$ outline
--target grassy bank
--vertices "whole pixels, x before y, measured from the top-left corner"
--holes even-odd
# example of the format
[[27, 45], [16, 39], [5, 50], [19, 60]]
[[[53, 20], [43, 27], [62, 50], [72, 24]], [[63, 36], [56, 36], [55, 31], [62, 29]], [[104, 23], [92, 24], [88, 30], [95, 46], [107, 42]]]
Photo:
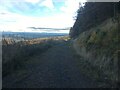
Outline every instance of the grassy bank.
[[[82, 56], [84, 58], [83, 61], [79, 61], [78, 63], [83, 70], [85, 72], [92, 77], [96, 78], [98, 80], [104, 81], [113, 87], [117, 85], [115, 84], [119, 82], [118, 77], [118, 53], [120, 52], [120, 48], [117, 46], [120, 46], [120, 42], [119, 33], [120, 33], [119, 26], [120, 26], [118, 22], [117, 21], [113, 21], [113, 19], [108, 19], [100, 25], [97, 26], [93, 28], [88, 31], [86, 31], [80, 34], [78, 38], [73, 42], [73, 46], [78, 55]], [[80, 64], [81, 63], [83, 64]]]

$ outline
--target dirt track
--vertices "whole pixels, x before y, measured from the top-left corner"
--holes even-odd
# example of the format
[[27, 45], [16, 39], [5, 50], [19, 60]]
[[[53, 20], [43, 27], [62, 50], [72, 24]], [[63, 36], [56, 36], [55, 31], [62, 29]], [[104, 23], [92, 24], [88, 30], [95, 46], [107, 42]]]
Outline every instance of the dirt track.
[[4, 78], [3, 79], [3, 88], [92, 88], [97, 87], [96, 83], [94, 81], [87, 77], [82, 74], [79, 69], [77, 65], [75, 64], [77, 63], [75, 59], [77, 59], [79, 58], [75, 58], [74, 53], [70, 47], [69, 46], [69, 42], [61, 42], [60, 44], [56, 45], [45, 52], [41, 55], [37, 55], [31, 58], [26, 64], [26, 68], [28, 68], [24, 71], [20, 71], [22, 72], [18, 75], [14, 74], [15, 75], [8, 76]]

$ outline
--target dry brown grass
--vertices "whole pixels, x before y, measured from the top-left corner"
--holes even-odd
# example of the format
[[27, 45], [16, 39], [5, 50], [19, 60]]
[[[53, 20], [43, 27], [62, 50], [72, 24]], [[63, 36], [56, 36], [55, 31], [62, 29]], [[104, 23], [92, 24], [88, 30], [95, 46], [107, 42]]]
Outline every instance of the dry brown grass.
[[3, 75], [3, 77], [9, 74], [14, 72], [16, 70], [24, 68], [24, 64], [25, 64], [24, 62], [29, 60], [29, 58], [35, 55], [40, 54], [46, 51], [50, 48], [57, 44], [58, 44], [62, 41], [70, 40], [69, 39], [69, 37], [68, 37], [64, 36], [66, 37], [62, 37], [46, 38], [40, 38], [29, 40], [22, 41], [18, 42], [16, 42], [11, 39], [3, 39], [2, 42], [3, 43], [2, 46], [2, 63], [3, 69], [2, 67], [3, 71], [2, 69]]
[[[96, 69], [95, 72], [99, 71], [101, 72], [97, 74], [93, 73], [93, 76], [99, 76], [96, 78], [100, 78], [100, 76], [104, 76], [103, 79], [112, 83], [113, 84], [119, 81], [118, 78], [118, 53], [114, 53], [120, 50], [120, 48], [117, 46], [120, 46], [120, 42], [119, 33], [120, 33], [119, 26], [120, 26], [118, 22], [113, 22], [112, 19], [108, 19], [110, 20], [107, 20], [100, 25], [99, 25], [96, 27], [91, 29], [91, 30], [84, 32], [81, 34], [79, 36], [76, 40], [74, 40], [73, 46], [79, 55], [80, 55], [85, 58], [86, 62], [90, 63], [90, 65]], [[91, 71], [94, 71], [93, 68]], [[91, 70], [87, 71], [89, 72]], [[89, 68], [91, 68], [90, 66]]]

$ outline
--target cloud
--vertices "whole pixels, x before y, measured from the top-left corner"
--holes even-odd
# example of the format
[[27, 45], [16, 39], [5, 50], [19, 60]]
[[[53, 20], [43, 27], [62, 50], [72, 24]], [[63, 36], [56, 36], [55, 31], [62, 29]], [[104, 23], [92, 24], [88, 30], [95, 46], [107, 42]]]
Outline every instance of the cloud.
[[5, 10], [10, 12], [17, 13], [24, 15], [37, 16], [41, 16], [47, 13], [50, 14], [54, 13], [55, 9], [54, 5], [52, 0], [4, 0], [0, 1], [0, 13], [2, 9], [2, 12], [5, 8]]
[[65, 3], [66, 4], [59, 9], [65, 13], [72, 15], [72, 16], [76, 14], [76, 10], [77, 11], [79, 7], [79, 3], [83, 3], [87, 1], [85, 0], [66, 0]]
[[50, 9], [53, 9], [54, 8], [53, 1], [51, 0], [45, 0], [38, 5], [43, 6], [44, 6]]
[[41, 1], [43, 0], [26, 0], [24, 1], [29, 2], [35, 4], [40, 2]]
[[[73, 25], [75, 21], [73, 19], [73, 15], [74, 15], [76, 10], [77, 10], [79, 4], [78, 0], [16, 0], [3, 0], [2, 2], [4, 3], [0, 4], [0, 30], [11, 31], [32, 31], [26, 27], [37, 27], [54, 28], [62, 28], [69, 27], [73, 26]], [[69, 32], [69, 30], [56, 30], [56, 32]], [[10, 9], [17, 10], [14, 12], [10, 11]], [[62, 4], [59, 4], [59, 2], [62, 2]], [[41, 30], [42, 33], [45, 30]], [[21, 11], [23, 13], [18, 13]], [[38, 16], [36, 16], [38, 17], [34, 16], [38, 14]], [[56, 6], [55, 4], [54, 2], [56, 2]], [[56, 10], [56, 11], [54, 10], [55, 8]], [[29, 12], [30, 9], [30, 14]], [[39, 16], [40, 15], [41, 13], [41, 16]], [[60, 7], [60, 11], [59, 9]], [[33, 13], [34, 15], [32, 15]], [[52, 31], [51, 29], [50, 31]]]
[[43, 29], [47, 31], [48, 30], [66, 30], [70, 29], [70, 27], [62, 28], [51, 28], [39, 27], [27, 27], [31, 29], [38, 30]]
[[[63, 14], [61, 14], [53, 16], [41, 17], [37, 17], [25, 16], [17, 14], [11, 13], [5, 13], [7, 14], [2, 15], [4, 14], [0, 14], [0, 21], [1, 19], [0, 24], [0, 31], [4, 31], [2, 30], [7, 31], [30, 31], [31, 33], [31, 30], [26, 27], [38, 27], [53, 28], [62, 28], [69, 27], [73, 25], [73, 20], [71, 20], [71, 17], [66, 15], [66, 16]], [[38, 31], [42, 32], [45, 30], [40, 30]], [[64, 31], [62, 32], [68, 32], [68, 30]], [[50, 32], [52, 31], [54, 30], [50, 30]], [[58, 31], [59, 33], [59, 30], [55, 30]]]

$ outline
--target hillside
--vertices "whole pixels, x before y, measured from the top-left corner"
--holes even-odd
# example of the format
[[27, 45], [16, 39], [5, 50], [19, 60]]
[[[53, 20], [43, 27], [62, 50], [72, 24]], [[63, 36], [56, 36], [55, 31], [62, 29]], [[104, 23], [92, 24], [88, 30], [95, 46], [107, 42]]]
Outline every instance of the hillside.
[[[6, 39], [3, 34], [2, 43], [2, 89], [11, 88], [99, 88], [97, 87], [106, 88], [115, 88], [120, 86], [119, 71], [119, 67], [120, 65], [118, 57], [120, 54], [120, 17], [120, 3], [115, 3], [111, 2], [107, 3], [100, 2], [102, 3], [92, 2], [86, 2], [85, 5], [79, 8], [77, 13], [76, 20], [73, 26], [70, 30], [69, 36], [63, 36], [59, 35], [55, 37], [42, 38], [37, 34], [26, 33], [27, 35], [32, 37], [35, 36], [35, 38], [26, 38], [22, 39], [21, 36], [17, 39], [16, 35], [11, 34], [10, 36], [8, 33]], [[22, 36], [26, 36], [24, 35], [21, 33]], [[13, 38], [9, 37], [12, 36]]]
[[[81, 70], [83, 70], [85, 74], [88, 74], [89, 76], [99, 80], [104, 81], [107, 83], [111, 84], [111, 87], [116, 87], [117, 83], [119, 83], [120, 82], [119, 77], [119, 66], [118, 55], [120, 52], [120, 37], [119, 36], [120, 32], [120, 15], [119, 13], [120, 7], [119, 3], [87, 3], [82, 9], [80, 8], [77, 17], [76, 21], [74, 25], [71, 29], [70, 33], [70, 37], [73, 38], [73, 47], [75, 51], [76, 51], [78, 55], [84, 57], [84, 60], [82, 61], [77, 62], [80, 63], [82, 62], [82, 64], [80, 64]], [[91, 8], [94, 10], [91, 12], [83, 13], [89, 8]], [[103, 10], [103, 6], [104, 7], [108, 5], [107, 9]], [[94, 7], [98, 8], [99, 5], [99, 9], [97, 11]], [[97, 19], [97, 21], [94, 17], [92, 17], [96, 15]], [[99, 12], [101, 14], [95, 14]], [[116, 10], [114, 14], [114, 9]], [[112, 7], [116, 6], [115, 7], [115, 8]], [[88, 16], [87, 18], [85, 17]], [[93, 22], [96, 21], [98, 22]], [[87, 67], [84, 67], [85, 66]]]
[[81, 73], [77, 64], [77, 63], [79, 60], [71, 47], [71, 43], [68, 37], [58, 37], [60, 38], [56, 38], [58, 40], [48, 38], [46, 41], [44, 38], [44, 41], [40, 39], [36, 39], [37, 42], [41, 42], [39, 43], [34, 42], [34, 40], [31, 40], [32, 43], [28, 44], [30, 43], [24, 45], [24, 43], [19, 43], [7, 45], [3, 45], [3, 72], [2, 85], [3, 89], [10, 88], [89, 88], [100, 87], [98, 82], [93, 79], [92, 79]]

